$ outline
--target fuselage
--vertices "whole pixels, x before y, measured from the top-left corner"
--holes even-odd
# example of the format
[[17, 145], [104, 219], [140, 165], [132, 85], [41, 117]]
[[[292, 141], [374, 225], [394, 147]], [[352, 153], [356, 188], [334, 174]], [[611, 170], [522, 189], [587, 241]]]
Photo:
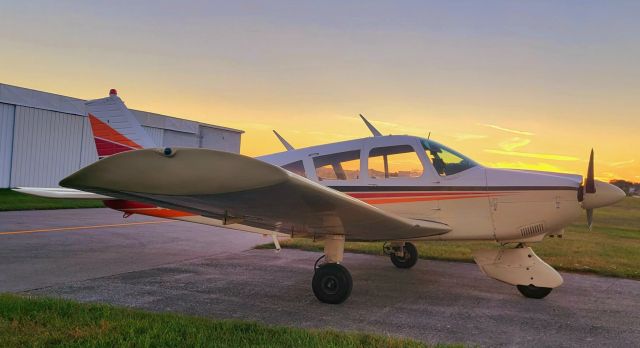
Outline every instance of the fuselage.
[[411, 136], [383, 136], [372, 137], [278, 153], [257, 158], [266, 162], [283, 167], [316, 182], [353, 196], [379, 208], [410, 219], [444, 222], [452, 227], [452, 232], [426, 239], [457, 240], [482, 240], [517, 241], [541, 238], [546, 234], [558, 233], [581, 214], [581, 207], [577, 195], [582, 179], [579, 175], [487, 168], [457, 152], [433, 141]]

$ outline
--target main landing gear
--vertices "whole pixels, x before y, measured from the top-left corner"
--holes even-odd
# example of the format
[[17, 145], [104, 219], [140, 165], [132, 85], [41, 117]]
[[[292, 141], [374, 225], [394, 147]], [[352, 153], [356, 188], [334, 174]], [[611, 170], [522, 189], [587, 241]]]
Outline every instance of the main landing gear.
[[[340, 264], [343, 258], [344, 246], [344, 236], [334, 235], [326, 237], [324, 248], [324, 254], [316, 263], [314, 267], [314, 274], [312, 282], [312, 288], [315, 296], [322, 302], [332, 304], [339, 304], [345, 301], [350, 295], [353, 285], [352, 278], [348, 270]], [[324, 263], [318, 266], [317, 264], [322, 258], [326, 259]]]
[[352, 288], [352, 279], [348, 270], [342, 265], [335, 263], [326, 263], [316, 268], [312, 282], [313, 291], [316, 297], [322, 302], [332, 304], [339, 304], [345, 301], [350, 295]]
[[[312, 283], [313, 292], [317, 299], [322, 302], [332, 304], [339, 304], [345, 301], [350, 295], [352, 290], [353, 284], [352, 278], [348, 270], [339, 263], [343, 260], [345, 236], [335, 235], [326, 236], [324, 247], [324, 255], [316, 261]], [[418, 255], [417, 248], [412, 243], [406, 242], [392, 242], [384, 245], [384, 253], [390, 256], [391, 261], [396, 267], [408, 269], [414, 266], [418, 259]], [[318, 264], [323, 258], [325, 263]]]
[[418, 253], [417, 249], [413, 243], [407, 242], [392, 242], [388, 244], [386, 242], [383, 248], [383, 252], [387, 255], [389, 255], [392, 262], [396, 267], [401, 268], [407, 269], [413, 267], [417, 263], [418, 257]]

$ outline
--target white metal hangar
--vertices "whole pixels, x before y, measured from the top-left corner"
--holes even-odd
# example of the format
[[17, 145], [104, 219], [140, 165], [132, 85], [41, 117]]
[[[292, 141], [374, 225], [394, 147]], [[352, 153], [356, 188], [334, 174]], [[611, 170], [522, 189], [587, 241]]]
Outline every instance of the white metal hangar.
[[[98, 159], [85, 106], [85, 100], [48, 93], [4, 84], [0, 84], [0, 188], [25, 186], [34, 187], [56, 187], [61, 179]], [[201, 123], [143, 111], [130, 110], [157, 146], [178, 146], [206, 148], [239, 153], [242, 130]]]

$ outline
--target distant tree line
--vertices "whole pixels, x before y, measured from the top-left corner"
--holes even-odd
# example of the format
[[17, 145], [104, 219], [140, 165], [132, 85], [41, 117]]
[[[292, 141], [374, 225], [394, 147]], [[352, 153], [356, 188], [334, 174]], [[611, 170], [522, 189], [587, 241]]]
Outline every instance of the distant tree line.
[[640, 183], [635, 183], [628, 181], [620, 179], [613, 179], [615, 180], [610, 180], [610, 183], [618, 187], [624, 191], [628, 196], [635, 195], [640, 195]]

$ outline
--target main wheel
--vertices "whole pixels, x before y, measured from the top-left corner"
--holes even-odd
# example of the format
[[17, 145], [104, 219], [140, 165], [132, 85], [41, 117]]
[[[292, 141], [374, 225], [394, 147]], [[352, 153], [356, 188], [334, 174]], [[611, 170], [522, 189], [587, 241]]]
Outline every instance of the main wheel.
[[552, 288], [542, 287], [538, 287], [531, 284], [529, 285], [517, 285], [517, 289], [519, 290], [521, 294], [528, 298], [541, 299], [547, 296], [552, 290]]
[[312, 282], [312, 288], [315, 295], [321, 302], [332, 304], [338, 304], [343, 302], [349, 297], [352, 290], [352, 278], [348, 270], [340, 264], [332, 263], [328, 263], [318, 267], [315, 271]]
[[406, 242], [403, 248], [404, 248], [403, 257], [398, 257], [395, 253], [391, 253], [390, 257], [392, 262], [396, 267], [401, 268], [409, 268], [413, 267], [416, 263], [418, 259], [418, 252], [416, 247], [412, 243]]

